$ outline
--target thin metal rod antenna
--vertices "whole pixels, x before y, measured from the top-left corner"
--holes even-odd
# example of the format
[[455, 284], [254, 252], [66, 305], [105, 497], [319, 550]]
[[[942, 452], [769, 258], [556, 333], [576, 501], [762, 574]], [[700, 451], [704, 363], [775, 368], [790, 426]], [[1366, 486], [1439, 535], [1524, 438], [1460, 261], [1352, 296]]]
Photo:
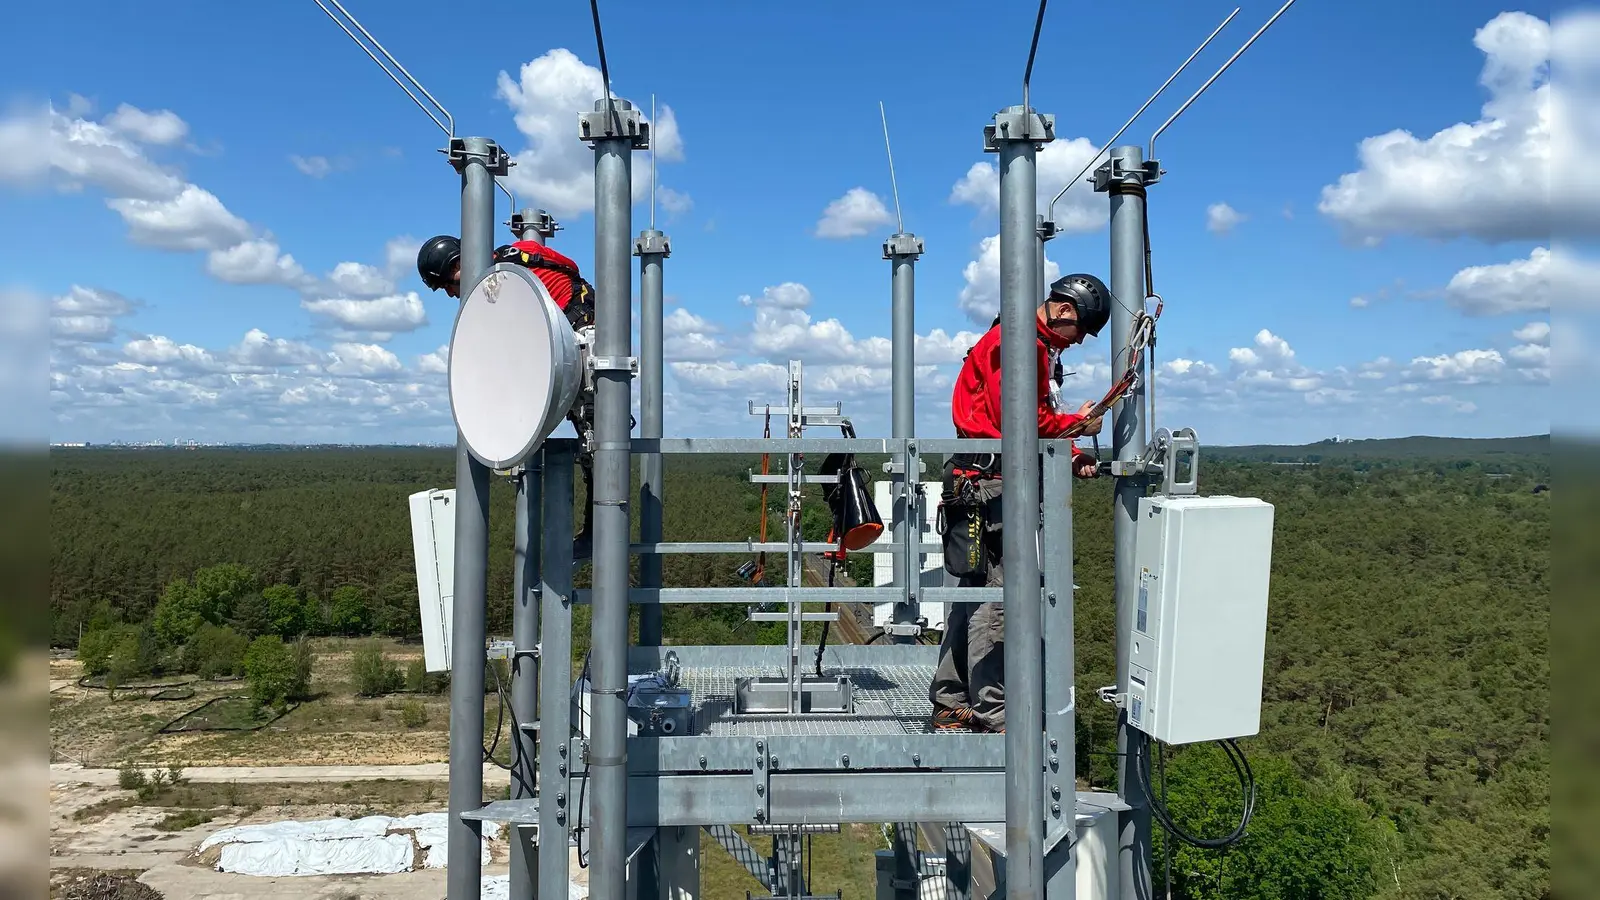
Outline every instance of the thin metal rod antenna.
[[514, 215], [517, 209], [517, 205], [516, 198], [513, 192], [508, 188], [497, 178], [495, 180], [496, 185], [508, 198], [511, 211]]
[[1075, 177], [1069, 180], [1053, 199], [1047, 208], [1046, 220], [1053, 222], [1053, 207], [1114, 144], [1119, 137], [1132, 125], [1165, 90], [1231, 21], [1241, 10], [1237, 6], [1169, 77], [1166, 81], [1112, 137], [1102, 143], [1101, 148]]
[[621, 133], [621, 125], [620, 114], [616, 111], [611, 92], [609, 74], [598, 7], [598, 0], [590, 0], [593, 22], [601, 68], [607, 106], [612, 112], [612, 116], [617, 132]]
[[897, 233], [904, 233], [903, 221], [891, 148], [889, 134], [883, 102], [880, 99], [880, 116], [882, 121], [891, 177], [891, 182], [896, 209], [897, 223]]
[[[1040, 0], [1038, 12], [1027, 64], [1025, 70], [1023, 85], [1024, 96], [1023, 111], [1025, 116], [1031, 116], [1032, 111], [1029, 95], [1029, 86], [1040, 34], [1048, 0]], [[1025, 121], [1032, 122], [1031, 118]]]
[[[653, 135], [650, 144], [651, 179], [650, 224], [650, 229], [655, 230], [657, 180], [656, 155], [656, 144]], [[651, 99], [650, 126], [653, 132], [656, 126], [656, 105], [655, 96], [652, 92]]]
[[412, 92], [364, 43], [319, 0], [314, 0], [321, 9], [377, 63], [446, 134], [449, 139], [454, 139], [454, 126], [453, 117], [399, 61], [352, 15], [336, 0], [329, 0], [405, 77], [411, 84], [429, 100], [449, 124], [443, 122]]
[[1155, 146], [1157, 138], [1205, 91], [1273, 24], [1288, 10], [1295, 0], [1287, 0], [1283, 6], [1256, 32], [1175, 112], [1155, 131], [1150, 140], [1147, 159], [1155, 159]]

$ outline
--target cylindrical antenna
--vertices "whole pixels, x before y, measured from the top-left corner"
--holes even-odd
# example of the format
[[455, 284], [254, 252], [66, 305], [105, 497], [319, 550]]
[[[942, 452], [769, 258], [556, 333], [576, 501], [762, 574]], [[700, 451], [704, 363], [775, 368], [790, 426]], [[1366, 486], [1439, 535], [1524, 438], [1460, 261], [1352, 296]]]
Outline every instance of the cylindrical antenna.
[[1155, 159], [1155, 149], [1156, 139], [1256, 41], [1296, 0], [1287, 0], [1284, 5], [1223, 64], [1175, 113], [1155, 131], [1150, 140], [1147, 159]]
[[1029, 91], [1032, 70], [1035, 58], [1043, 20], [1048, 0], [1040, 0], [1036, 21], [1023, 81], [1024, 100], [1023, 107], [1024, 115], [1030, 117], [1024, 121], [1031, 122], [1032, 109], [1030, 104]]
[[[650, 143], [651, 177], [650, 230], [655, 230], [656, 199], [657, 183], [656, 152], [656, 144], [653, 138]], [[656, 127], [656, 107], [655, 96], [652, 92], [651, 101], [650, 126], [653, 131]]]
[[443, 123], [371, 50], [320, 0], [314, 0], [321, 9], [378, 65], [446, 134], [449, 139], [454, 139], [454, 125], [452, 115], [399, 62], [367, 29], [336, 0], [329, 0], [383, 55], [446, 119]]
[[601, 68], [606, 101], [616, 127], [616, 132], [620, 134], [621, 130], [621, 124], [620, 115], [616, 109], [611, 93], [608, 66], [603, 41], [603, 37], [598, 6], [598, 0], [590, 0], [593, 22]]
[[1101, 144], [1101, 148], [1079, 173], [1067, 182], [1050, 203], [1045, 220], [1053, 222], [1053, 207], [1076, 182], [1113, 146], [1115, 142], [1145, 111], [1230, 22], [1241, 11], [1237, 6], [1169, 77], [1166, 81], [1112, 137]]
[[891, 177], [891, 182], [897, 217], [897, 233], [904, 233], [903, 220], [900, 202], [898, 195], [897, 183], [893, 161], [885, 110], [883, 103], [880, 99], [880, 116], [882, 121]]

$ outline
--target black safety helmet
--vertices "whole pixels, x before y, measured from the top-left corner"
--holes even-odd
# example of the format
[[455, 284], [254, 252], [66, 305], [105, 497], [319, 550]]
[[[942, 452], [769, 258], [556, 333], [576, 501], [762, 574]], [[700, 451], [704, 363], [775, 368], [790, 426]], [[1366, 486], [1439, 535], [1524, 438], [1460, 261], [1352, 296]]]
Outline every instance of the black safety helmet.
[[459, 238], [448, 235], [438, 235], [424, 242], [419, 251], [417, 261], [418, 270], [422, 281], [431, 290], [438, 290], [446, 285], [461, 254]]
[[1049, 301], [1070, 302], [1077, 311], [1079, 327], [1088, 334], [1097, 336], [1110, 317], [1112, 303], [1110, 291], [1102, 280], [1091, 274], [1076, 273], [1061, 277], [1051, 285]]

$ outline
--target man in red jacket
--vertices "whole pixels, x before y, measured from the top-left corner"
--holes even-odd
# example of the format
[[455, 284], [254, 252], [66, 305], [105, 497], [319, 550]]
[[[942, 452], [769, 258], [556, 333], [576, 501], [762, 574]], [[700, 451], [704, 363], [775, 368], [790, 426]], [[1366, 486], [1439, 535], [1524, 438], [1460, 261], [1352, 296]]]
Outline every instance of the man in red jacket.
[[[583, 277], [576, 263], [559, 252], [533, 241], [520, 241], [496, 248], [490, 264], [513, 263], [529, 268], [542, 282], [575, 331], [594, 325], [594, 290]], [[417, 262], [420, 279], [432, 291], [444, 290], [452, 298], [460, 298], [460, 241], [450, 234], [429, 238], [420, 248]], [[579, 451], [578, 462], [583, 471], [586, 496], [583, 526], [574, 543], [574, 560], [588, 559], [592, 552], [590, 513], [593, 503], [592, 455]], [[581, 439], [592, 426], [592, 398], [581, 393], [578, 401], [566, 416]]]
[[[930, 690], [933, 727], [1004, 732], [1004, 610], [1002, 602], [951, 604], [941, 642], [940, 659]], [[1003, 584], [1000, 456], [996, 454], [955, 454], [946, 461], [939, 521], [946, 570], [964, 587], [999, 586]], [[1111, 293], [1094, 275], [1072, 274], [1057, 280], [1036, 312], [1038, 437], [1048, 439], [1080, 434], [1098, 435], [1102, 421], [1086, 418], [1095, 405], [1088, 401], [1072, 413], [1059, 411], [1060, 352], [1083, 341], [1085, 334], [1097, 336], [1110, 317]], [[1001, 330], [998, 319], [967, 355], [953, 391], [952, 412], [958, 438], [1001, 438]], [[1093, 478], [1099, 473], [1097, 459], [1073, 445], [1072, 467], [1077, 478]]]

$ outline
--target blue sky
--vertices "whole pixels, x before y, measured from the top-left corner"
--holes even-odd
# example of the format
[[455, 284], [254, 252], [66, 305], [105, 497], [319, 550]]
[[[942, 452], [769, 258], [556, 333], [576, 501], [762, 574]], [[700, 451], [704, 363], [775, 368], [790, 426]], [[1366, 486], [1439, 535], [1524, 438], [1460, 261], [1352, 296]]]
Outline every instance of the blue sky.
[[[1, 61], [0, 186], [7, 308], [50, 309], [48, 437], [52, 440], [448, 441], [453, 437], [444, 367], [455, 303], [419, 285], [413, 259], [420, 238], [459, 230], [458, 180], [437, 150], [444, 136], [311, 1], [279, 4], [32, 4], [15, 15], [18, 34], [74, 33], [70, 55], [48, 40], [14, 45]], [[1551, 245], [1551, 216], [1600, 204], [1593, 179], [1552, 200], [1544, 191], [1551, 136], [1549, 12], [1487, 3], [1393, 4], [1300, 0], [1159, 142], [1166, 178], [1150, 192], [1156, 285], [1167, 301], [1159, 332], [1159, 425], [1195, 427], [1207, 443], [1300, 442], [1331, 436], [1540, 434], [1551, 428], [1550, 292], [1594, 295], [1598, 269]], [[855, 4], [679, 4], [601, 3], [614, 92], [647, 108], [656, 94], [661, 226], [670, 236], [668, 434], [753, 434], [746, 397], [781, 399], [779, 373], [791, 356], [806, 361], [810, 397], [842, 400], [866, 435], [888, 431], [889, 269], [880, 245], [895, 227], [877, 103], [887, 105], [905, 223], [928, 247], [918, 266], [919, 434], [949, 434], [949, 391], [961, 354], [988, 322], [998, 291], [984, 242], [998, 230], [981, 130], [995, 111], [1018, 101], [1034, 6], [929, 4], [894, 20]], [[348, 1], [346, 5], [454, 115], [458, 133], [490, 135], [519, 158], [509, 180], [521, 204], [550, 208], [565, 227], [553, 243], [588, 269], [593, 260], [592, 152], [576, 138], [576, 116], [601, 90], [588, 4], [546, 4], [524, 19], [504, 10], [473, 39], [435, 3]], [[1166, 3], [1136, 44], [1116, 45], [1080, 4], [1050, 8], [1031, 89], [1035, 107], [1056, 116], [1058, 138], [1040, 157], [1041, 191], [1048, 200], [1234, 5]], [[1077, 185], [1056, 210], [1067, 233], [1048, 246], [1052, 269], [1108, 274], [1107, 198]], [[1246, 0], [1234, 22], [1122, 139], [1140, 144], [1279, 4]], [[1110, 382], [1105, 336], [1072, 353], [1068, 398], [1099, 396]], [[648, 190], [638, 190], [633, 232], [648, 225]], [[826, 227], [826, 209], [855, 190], [855, 203]], [[649, 154], [634, 158], [637, 184], [648, 187]]]

